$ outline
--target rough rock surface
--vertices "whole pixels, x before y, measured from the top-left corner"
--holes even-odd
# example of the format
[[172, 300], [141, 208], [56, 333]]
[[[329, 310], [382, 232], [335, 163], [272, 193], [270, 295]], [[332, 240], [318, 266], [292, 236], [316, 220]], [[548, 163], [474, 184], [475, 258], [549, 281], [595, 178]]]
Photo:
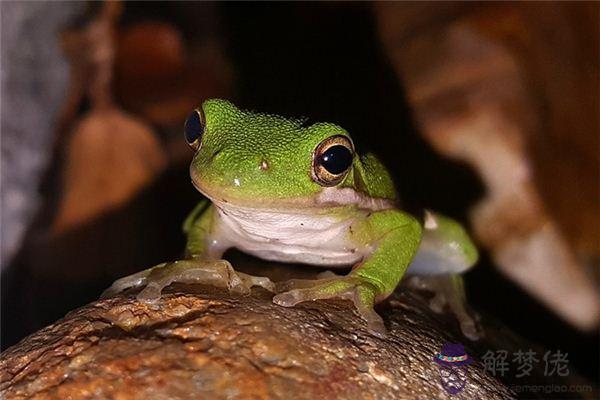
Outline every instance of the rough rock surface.
[[[288, 309], [271, 304], [269, 293], [257, 290], [249, 297], [234, 297], [225, 292], [202, 286], [175, 286], [156, 304], [139, 303], [132, 294], [99, 301], [69, 313], [65, 318], [30, 336], [5, 352], [0, 359], [0, 391], [4, 399], [186, 399], [197, 398], [224, 399], [360, 399], [450, 399], [440, 384], [439, 370], [432, 358], [444, 342], [468, 342], [457, 333], [453, 319], [432, 314], [424, 300], [408, 291], [397, 294], [381, 309], [391, 333], [384, 339], [369, 334], [349, 303], [344, 301], [319, 301]], [[502, 383], [486, 373], [478, 361], [468, 367], [468, 382], [460, 398], [471, 399], [506, 399], [515, 397]]]

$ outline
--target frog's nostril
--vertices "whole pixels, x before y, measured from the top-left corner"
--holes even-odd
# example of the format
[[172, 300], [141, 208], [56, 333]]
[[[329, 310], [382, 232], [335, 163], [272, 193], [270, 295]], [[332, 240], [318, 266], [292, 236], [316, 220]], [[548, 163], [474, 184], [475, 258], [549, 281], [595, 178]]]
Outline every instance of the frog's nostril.
[[221, 152], [220, 148], [219, 150], [217, 150], [210, 156], [209, 161], [213, 161]]
[[269, 165], [267, 161], [266, 160], [262, 160], [259, 165], [259, 168], [264, 171], [268, 170], [269, 169]]

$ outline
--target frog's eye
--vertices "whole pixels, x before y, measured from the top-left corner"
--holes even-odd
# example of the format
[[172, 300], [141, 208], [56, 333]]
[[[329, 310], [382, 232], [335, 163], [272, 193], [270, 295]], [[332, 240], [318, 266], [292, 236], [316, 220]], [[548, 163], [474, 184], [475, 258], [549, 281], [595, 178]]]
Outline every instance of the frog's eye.
[[313, 166], [312, 171], [313, 179], [322, 186], [333, 186], [341, 182], [349, 170], [353, 162], [354, 148], [352, 141], [347, 136], [341, 135], [336, 135], [323, 140], [316, 148], [313, 154]]
[[204, 115], [201, 109], [197, 109], [192, 111], [186, 120], [184, 126], [184, 133], [186, 141], [190, 147], [191, 147], [196, 151], [200, 148], [205, 127], [205, 122]]

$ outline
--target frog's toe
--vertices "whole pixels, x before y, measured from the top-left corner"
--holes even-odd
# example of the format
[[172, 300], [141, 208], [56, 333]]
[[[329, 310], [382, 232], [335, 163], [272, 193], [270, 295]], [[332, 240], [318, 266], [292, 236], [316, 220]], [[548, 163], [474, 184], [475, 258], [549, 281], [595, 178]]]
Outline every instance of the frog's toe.
[[237, 274], [241, 279], [244, 285], [248, 288], [250, 288], [254, 286], [258, 286], [263, 288], [273, 293], [276, 292], [276, 287], [275, 283], [271, 281], [268, 277], [260, 277], [247, 274], [241, 272], [237, 272]]
[[273, 302], [281, 306], [290, 307], [305, 301], [311, 301], [332, 298], [350, 298], [351, 294], [349, 290], [355, 285], [343, 277], [338, 279], [310, 280], [304, 280], [296, 279], [277, 284], [278, 291], [285, 291], [274, 296]]
[[236, 272], [228, 261], [222, 260], [210, 261], [199, 259], [191, 259], [161, 264], [152, 268], [116, 281], [105, 293], [105, 297], [128, 288], [137, 287], [144, 287], [137, 297], [138, 301], [151, 302], [158, 300], [161, 296], [163, 289], [173, 283], [205, 284], [228, 289], [230, 292], [245, 295], [250, 293], [251, 287], [259, 286], [274, 292], [275, 284], [265, 277], [257, 277], [250, 275]]
[[301, 302], [308, 300], [306, 295], [303, 294], [300, 289], [294, 289], [289, 291], [275, 295], [273, 298], [273, 303], [285, 307], [291, 307]]
[[[348, 299], [352, 301], [361, 317], [367, 322], [368, 329], [378, 336], [383, 335], [387, 332], [382, 319], [373, 309], [377, 292], [374, 286], [362, 279], [353, 277], [339, 277], [319, 280], [294, 280], [284, 282], [285, 288], [294, 288], [278, 294], [273, 298], [273, 303], [286, 307], [291, 307], [303, 302], [334, 298]], [[283, 288], [278, 283], [278, 289]]]
[[374, 309], [375, 300], [377, 292], [373, 286], [369, 284], [365, 284], [356, 287], [353, 291], [352, 301], [361, 317], [367, 322], [367, 326], [370, 331], [377, 336], [382, 337], [388, 333], [383, 320], [379, 314]]
[[[153, 267], [125, 277], [121, 278], [117, 280], [108, 288], [101, 294], [100, 298], [104, 299], [112, 297], [119, 293], [131, 288], [135, 288], [143, 286], [146, 282], [147, 278], [150, 274]], [[166, 264], [161, 264], [156, 267], [162, 266]]]
[[329, 270], [325, 270], [317, 275], [317, 278], [320, 279], [338, 278], [342, 276], [339, 275], [334, 273], [333, 271]]
[[250, 289], [252, 282], [245, 283], [244, 281], [233, 268], [230, 263], [225, 260], [208, 261], [199, 259], [192, 259], [178, 261], [154, 268], [148, 277], [146, 286], [137, 296], [138, 300], [145, 301], [154, 301], [160, 298], [163, 289], [173, 283], [205, 284], [228, 289], [230, 292], [244, 295], [250, 293]]
[[473, 319], [467, 314], [465, 319], [459, 317], [459, 321], [462, 333], [468, 338], [473, 341], [476, 341], [482, 338], [483, 334], [482, 330], [478, 326], [474, 319]]
[[444, 295], [443, 293], [435, 293], [434, 297], [429, 301], [429, 308], [436, 313], [440, 314], [443, 313], [445, 305], [449, 302], [448, 301]]
[[277, 293], [281, 293], [286, 292], [297, 289], [313, 288], [324, 284], [332, 281], [334, 279], [328, 278], [323, 279], [292, 279], [275, 283], [275, 288]]
[[154, 282], [150, 282], [149, 284], [145, 286], [143, 290], [138, 293], [136, 297], [138, 301], [149, 302], [153, 302], [159, 300], [162, 293], [162, 288], [166, 287]]

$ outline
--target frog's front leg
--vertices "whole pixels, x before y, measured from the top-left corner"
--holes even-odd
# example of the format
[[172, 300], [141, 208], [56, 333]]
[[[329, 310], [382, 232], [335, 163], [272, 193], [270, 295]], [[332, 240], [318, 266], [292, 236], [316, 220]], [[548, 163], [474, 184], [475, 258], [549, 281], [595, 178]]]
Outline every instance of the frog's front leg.
[[349, 228], [347, 239], [350, 244], [365, 250], [365, 257], [348, 275], [308, 281], [292, 281], [281, 286], [284, 290], [291, 289], [275, 296], [272, 300], [277, 304], [289, 307], [304, 301], [334, 298], [343, 298], [352, 300], [359, 314], [366, 320], [369, 329], [375, 333], [382, 334], [386, 332], [382, 319], [373, 309], [375, 303], [383, 300], [393, 292], [402, 277], [418, 248], [421, 236], [421, 226], [413, 217], [398, 210], [391, 209], [371, 213], [356, 220]]
[[265, 277], [258, 277], [235, 271], [229, 262], [220, 258], [229, 246], [218, 234], [214, 213], [214, 207], [203, 201], [189, 216], [184, 223], [184, 230], [188, 236], [186, 251], [187, 259], [164, 263], [118, 280], [114, 282], [112, 286], [103, 293], [102, 297], [109, 297], [126, 289], [143, 287], [143, 289], [137, 296], [138, 300], [151, 301], [159, 299], [164, 288], [175, 282], [203, 284], [226, 288], [232, 293], [248, 294], [252, 286], [260, 286], [270, 291], [275, 291], [274, 283]]

